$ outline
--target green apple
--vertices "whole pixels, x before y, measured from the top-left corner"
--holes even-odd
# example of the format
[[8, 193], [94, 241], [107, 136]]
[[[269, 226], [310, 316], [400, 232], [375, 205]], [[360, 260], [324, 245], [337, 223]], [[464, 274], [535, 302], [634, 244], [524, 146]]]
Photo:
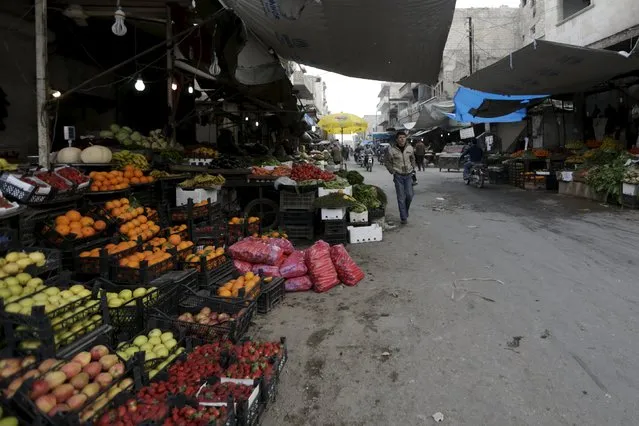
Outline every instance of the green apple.
[[27, 258], [25, 258], [18, 260], [16, 263], [21, 271], [23, 270], [34, 263], [31, 259]]
[[78, 295], [81, 291], [85, 290], [84, 286], [80, 285], [81, 284], [76, 284], [69, 288], [69, 292], [70, 290], [73, 294]]
[[37, 278], [32, 278], [28, 281], [26, 285], [32, 287], [36, 288], [44, 283], [42, 279], [35, 277]]
[[109, 308], [117, 308], [122, 306], [123, 302], [122, 300], [116, 297], [117, 298], [113, 298], [109, 299], [107, 303]]
[[120, 298], [125, 301], [131, 300], [133, 296], [133, 292], [129, 289], [123, 289], [119, 294], [119, 298]]
[[11, 303], [7, 305], [6, 304], [5, 310], [6, 312], [11, 313], [19, 313], [22, 308], [22, 307], [20, 304], [16, 303]]
[[14, 263], [18, 260], [20, 259], [19, 253], [17, 252], [9, 252], [5, 257], [6, 262], [9, 263]]
[[20, 284], [19, 280], [15, 277], [8, 277], [4, 280], [7, 286], [7, 287], [14, 286], [19, 286]]
[[32, 306], [22, 306], [20, 312], [20, 314], [25, 315], [31, 315], [32, 308], [30, 307]]
[[64, 299], [68, 299], [73, 296], [74, 296], [74, 293], [69, 290], [64, 290], [60, 292], [60, 297]]
[[32, 252], [28, 254], [28, 256], [29, 258], [36, 263], [46, 262], [46, 258], [43, 252]]
[[26, 273], [20, 273], [16, 275], [16, 279], [18, 280], [21, 285], [26, 285], [32, 278], [30, 274]]
[[18, 302], [21, 306], [25, 307], [29, 307], [33, 306], [34, 302], [35, 301], [31, 298], [28, 297], [23, 299]]
[[177, 344], [177, 342], [175, 339], [171, 338], [164, 342], [164, 344], [169, 351], [173, 349]]
[[86, 289], [83, 289], [76, 295], [82, 298], [84, 298], [90, 296], [92, 294], [90, 290]]
[[169, 351], [165, 346], [161, 346], [159, 347], [155, 347], [153, 350], [154, 353], [160, 358], [164, 358], [168, 357], [169, 353]]
[[154, 347], [162, 343], [159, 336], [158, 338], [157, 336], [155, 337], [151, 337], [148, 339], [148, 343], [150, 344]]
[[18, 255], [20, 259], [24, 259], [28, 257], [28, 254], [24, 252], [18, 252]]
[[6, 288], [0, 288], [0, 298], [2, 299], [6, 299], [12, 295], [12, 294], [10, 290]]
[[[56, 295], [52, 296], [49, 296], [48, 298], [48, 302], [52, 304], [58, 305], [60, 302], [60, 297]], [[46, 290], [45, 291], [46, 293]]]
[[160, 336], [161, 342], [165, 343], [166, 341], [174, 338], [173, 333], [171, 332], [165, 332]]
[[49, 287], [44, 290], [44, 291], [47, 295], [51, 296], [55, 296], [59, 294], [60, 293], [60, 289], [56, 287]]
[[11, 292], [12, 296], [19, 296], [22, 294], [23, 290], [24, 289], [20, 286], [18, 285], [12, 285], [8, 287], [8, 290]]
[[161, 330], [156, 328], [157, 329], [152, 329], [148, 334], [148, 336], [149, 338], [154, 337], [158, 337], [162, 335], [162, 331]]
[[3, 268], [3, 270], [7, 275], [12, 276], [13, 276], [17, 274], [22, 270], [20, 270], [20, 266], [16, 263], [7, 263]]
[[133, 293], [133, 297], [136, 298], [144, 296], [147, 292], [148, 291], [144, 288], [136, 288]]
[[139, 352], [139, 348], [137, 346], [133, 346], [128, 348], [123, 352], [125, 353], [129, 356], [127, 357], [132, 357], [135, 353]]
[[140, 346], [140, 350], [146, 352], [152, 352], [154, 346], [149, 343], [145, 343]]
[[116, 352], [118, 356], [126, 361], [130, 358], [129, 354], [125, 351], [118, 351]]
[[148, 342], [148, 338], [147, 337], [143, 335], [140, 335], [136, 337], [133, 342], [134, 345], [140, 347]]

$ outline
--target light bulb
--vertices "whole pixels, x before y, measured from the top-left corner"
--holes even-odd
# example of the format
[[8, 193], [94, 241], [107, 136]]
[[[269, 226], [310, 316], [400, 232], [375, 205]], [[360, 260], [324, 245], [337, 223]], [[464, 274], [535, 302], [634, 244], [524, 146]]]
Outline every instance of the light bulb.
[[61, 96], [61, 92], [57, 90], [56, 90], [54, 91], [53, 91], [51, 95], [52, 95], [53, 98], [59, 98]]
[[141, 77], [138, 77], [136, 81], [134, 86], [137, 91], [141, 91], [140, 92], [145, 90], [145, 85]]
[[114, 35], [119, 36], [124, 36], [127, 32], [127, 28], [124, 22], [126, 15], [119, 6], [114, 15], [115, 21], [111, 28]]
[[188, 87], [188, 93], [191, 94], [195, 91], [194, 90], [192, 86], [190, 84]]
[[245, 121], [249, 121], [249, 117], [247, 115], [245, 118]]
[[176, 91], [178, 87], [178, 86], [174, 81], [171, 85], [171, 89], [174, 91]]
[[260, 122], [259, 124], [259, 121], [256, 121], [255, 124], [255, 126], [259, 126]]

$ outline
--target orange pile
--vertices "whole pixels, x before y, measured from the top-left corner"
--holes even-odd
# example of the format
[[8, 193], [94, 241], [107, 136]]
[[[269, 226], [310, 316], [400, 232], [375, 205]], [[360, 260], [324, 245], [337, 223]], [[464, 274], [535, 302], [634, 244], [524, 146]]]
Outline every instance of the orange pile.
[[195, 244], [191, 241], [185, 240], [184, 242], [179, 235], [171, 235], [168, 239], [163, 237], [156, 237], [152, 239], [149, 243], [151, 246], [159, 248], [164, 251], [171, 248], [175, 248], [179, 251], [190, 247]]
[[91, 237], [106, 229], [107, 225], [104, 221], [100, 220], [94, 221], [94, 219], [88, 216], [84, 216], [79, 212], [75, 210], [70, 210], [66, 214], [55, 217], [55, 231], [62, 236], [74, 235], [78, 239]]
[[[109, 255], [116, 254], [120, 252], [131, 248], [136, 246], [136, 242], [132, 241], [124, 241], [117, 244], [107, 244], [104, 248]], [[99, 257], [101, 248], [94, 248], [94, 249], [80, 253], [80, 257]]]
[[228, 282], [222, 286], [217, 290], [217, 295], [221, 297], [239, 297], [239, 290], [244, 289], [246, 294], [250, 293], [253, 288], [259, 283], [260, 277], [256, 275], [252, 272], [247, 272], [246, 274]]
[[124, 176], [124, 172], [116, 170], [108, 172], [100, 172], [94, 171], [89, 174], [89, 176], [92, 180], [90, 191], [95, 192], [121, 190], [129, 187], [129, 179]]
[[195, 263], [200, 262], [201, 257], [205, 256], [206, 260], [210, 260], [224, 255], [225, 251], [223, 247], [216, 248], [213, 246], [206, 246], [205, 248], [197, 252], [186, 257], [185, 261]]
[[134, 268], [139, 268], [141, 263], [145, 261], [151, 266], [171, 258], [171, 254], [163, 251], [157, 250], [159, 251], [147, 251], [135, 253], [120, 260], [119, 265], [123, 267]]
[[199, 207], [204, 206], [208, 204], [208, 200], [204, 200], [194, 204], [193, 206], [195, 207]]
[[130, 201], [126, 198], [118, 199], [105, 203], [105, 209], [108, 211], [110, 216], [125, 221], [130, 221], [146, 213], [147, 217], [155, 213], [155, 210], [148, 208], [131, 206]]
[[151, 176], [145, 176], [142, 170], [132, 165], [126, 165], [124, 168], [124, 178], [127, 179], [133, 185], [145, 184], [152, 183], [155, 179]]
[[170, 234], [174, 234], [179, 233], [188, 229], [186, 224], [180, 224], [182, 225], [171, 226], [169, 230]]
[[151, 221], [144, 215], [140, 215], [120, 226], [119, 231], [122, 235], [126, 235], [131, 240], [137, 240], [139, 236], [144, 241], [150, 239], [160, 231], [160, 226]]

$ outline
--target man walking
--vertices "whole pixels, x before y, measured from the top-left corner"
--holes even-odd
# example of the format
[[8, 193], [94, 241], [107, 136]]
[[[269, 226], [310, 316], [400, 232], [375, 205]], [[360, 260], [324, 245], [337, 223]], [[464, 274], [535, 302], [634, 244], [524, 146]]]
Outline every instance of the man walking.
[[409, 215], [409, 211], [413, 196], [413, 181], [412, 177], [415, 167], [415, 157], [413, 147], [406, 143], [406, 135], [403, 131], [396, 134], [396, 144], [389, 148], [386, 158], [385, 165], [388, 170], [393, 176], [399, 208], [401, 224], [406, 224]]
[[414, 148], [415, 158], [417, 167], [419, 171], [424, 171], [425, 169], [424, 162], [426, 151], [426, 147], [423, 141], [421, 139], [415, 144]]

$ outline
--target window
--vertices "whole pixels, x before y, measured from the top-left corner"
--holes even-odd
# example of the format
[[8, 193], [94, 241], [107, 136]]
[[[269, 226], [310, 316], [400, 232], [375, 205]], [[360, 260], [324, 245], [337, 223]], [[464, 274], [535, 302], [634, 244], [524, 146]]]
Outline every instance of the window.
[[560, 0], [560, 9], [561, 15], [559, 19], [564, 20], [581, 11], [591, 6], [592, 4], [592, 0]]

